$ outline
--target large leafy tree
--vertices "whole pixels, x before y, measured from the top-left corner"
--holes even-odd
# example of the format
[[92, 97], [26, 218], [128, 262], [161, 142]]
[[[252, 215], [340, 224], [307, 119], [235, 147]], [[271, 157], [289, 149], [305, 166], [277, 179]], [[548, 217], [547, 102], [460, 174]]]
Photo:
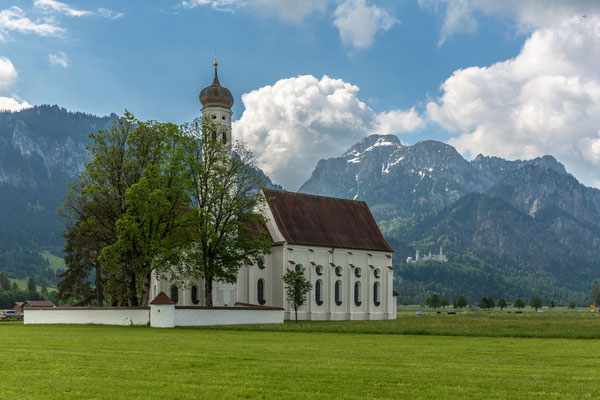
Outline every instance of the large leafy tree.
[[96, 294], [98, 305], [106, 297], [114, 304], [140, 305], [138, 297], [141, 293], [141, 306], [147, 306], [149, 299], [150, 275], [153, 269], [164, 268], [168, 262], [175, 262], [176, 248], [181, 247], [187, 238], [185, 232], [185, 213], [181, 212], [182, 207], [190, 205], [189, 189], [190, 173], [186, 166], [184, 150], [191, 139], [184, 137], [176, 125], [153, 122], [142, 122], [126, 111], [125, 116], [116, 121], [110, 129], [89, 135], [93, 142], [88, 149], [91, 159], [82, 173], [78, 184], [71, 185], [62, 212], [67, 218], [66, 240], [67, 270], [64, 275], [65, 280], [61, 287], [61, 296], [86, 293], [85, 280], [92, 265], [96, 273], [96, 290], [101, 286], [102, 293]]
[[259, 209], [265, 204], [261, 189], [265, 183], [263, 177], [257, 173], [253, 155], [243, 142], [222, 143], [222, 135], [217, 135], [219, 128], [207, 118], [197, 119], [183, 128], [186, 136], [197, 140], [188, 140], [185, 145], [186, 163], [190, 173], [194, 206], [186, 214], [188, 226], [187, 230], [193, 237], [181, 252], [184, 258], [168, 271], [170, 279], [184, 282], [189, 279], [204, 279], [205, 306], [212, 306], [214, 281], [235, 283], [240, 269], [244, 266], [256, 263], [270, 252], [272, 243]]

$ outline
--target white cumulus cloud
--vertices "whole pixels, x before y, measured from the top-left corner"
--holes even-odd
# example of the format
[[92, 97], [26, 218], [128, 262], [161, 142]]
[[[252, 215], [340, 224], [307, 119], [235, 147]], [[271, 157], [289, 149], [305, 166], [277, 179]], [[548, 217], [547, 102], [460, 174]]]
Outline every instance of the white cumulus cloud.
[[70, 63], [70, 61], [67, 56], [66, 53], [61, 51], [61, 52], [56, 53], [52, 53], [48, 54], [50, 63], [53, 65], [59, 66], [65, 68], [69, 67]]
[[373, 44], [376, 34], [388, 31], [392, 26], [399, 21], [386, 11], [374, 5], [367, 5], [367, 0], [343, 0], [335, 10], [333, 24], [339, 31], [342, 42], [355, 48], [360, 49], [368, 48]]
[[551, 153], [565, 164], [568, 170], [588, 185], [596, 185], [600, 169], [600, 68], [600, 17], [589, 16], [583, 19], [578, 15], [551, 27], [537, 29], [525, 43], [520, 53], [514, 58], [485, 67], [474, 67], [458, 70], [442, 84], [442, 95], [438, 100], [427, 104], [427, 113], [430, 119], [457, 135], [449, 141], [461, 152], [473, 156], [480, 153], [511, 158], [529, 158]]
[[479, 25], [478, 20], [479, 15], [490, 15], [510, 18], [516, 22], [516, 26], [519, 31], [526, 32], [539, 28], [548, 28], [557, 25], [566, 18], [575, 17], [585, 17], [594, 15], [600, 12], [600, 3], [596, 0], [580, 0], [574, 1], [552, 0], [423, 0], [418, 0], [419, 6], [434, 13], [440, 13], [444, 15], [444, 21], [441, 29], [440, 44], [456, 33], [471, 33], [476, 31]]
[[330, 0], [304, 0], [300, 1], [296, 0], [250, 0], [250, 4], [256, 8], [259, 12], [274, 12], [286, 20], [290, 20], [296, 22], [300, 22], [307, 16], [317, 11], [320, 12], [324, 12], [332, 1]]
[[79, 17], [88, 15], [92, 14], [91, 11], [82, 10], [78, 10], [73, 8], [66, 4], [55, 0], [35, 0], [33, 6], [41, 9], [45, 11], [52, 11], [62, 13], [74, 17]]
[[216, 10], [223, 11], [233, 11], [240, 7], [246, 5], [246, 1], [240, 0], [185, 0], [180, 4], [187, 8], [194, 8], [200, 6], [209, 6]]
[[[395, 111], [378, 115], [357, 97], [360, 88], [340, 79], [333, 79], [324, 75], [321, 80], [309, 75], [279, 80], [272, 86], [266, 86], [243, 95], [242, 99], [245, 109], [240, 119], [233, 123], [233, 134], [235, 138], [244, 140], [256, 155], [259, 167], [276, 182], [294, 191], [307, 180], [319, 159], [338, 156], [368, 134], [377, 133], [382, 126], [391, 132], [404, 132], [421, 127], [423, 123], [414, 109], [405, 112]], [[394, 120], [399, 122], [398, 128], [394, 129], [391, 124]]]
[[98, 15], [105, 18], [112, 19], [118, 19], [124, 16], [124, 13], [118, 12], [116, 12], [110, 9], [104, 8], [98, 8], [97, 11]]
[[0, 111], [10, 111], [14, 112], [33, 107], [26, 101], [20, 102], [13, 98], [0, 96]]
[[43, 36], [61, 36], [65, 31], [64, 29], [56, 25], [52, 19], [46, 19], [42, 22], [38, 21], [33, 21], [26, 17], [23, 10], [15, 6], [11, 7], [11, 8], [0, 11], [0, 40], [5, 39], [5, 35], [10, 31], [15, 31], [26, 34], [34, 33]]
[[17, 77], [17, 72], [12, 63], [11, 60], [5, 57], [0, 57], [0, 88], [5, 88], [11, 85], [16, 81]]

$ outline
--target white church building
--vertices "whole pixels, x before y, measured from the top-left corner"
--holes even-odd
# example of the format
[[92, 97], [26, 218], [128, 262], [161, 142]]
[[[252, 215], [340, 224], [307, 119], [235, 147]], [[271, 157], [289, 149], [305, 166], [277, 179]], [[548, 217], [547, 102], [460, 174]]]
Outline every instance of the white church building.
[[[284, 309], [286, 319], [293, 318], [293, 313], [286, 301], [284, 284], [282, 278], [287, 269], [303, 269], [312, 286], [306, 301], [299, 310], [298, 318], [308, 320], [375, 320], [396, 318], [396, 302], [393, 291], [394, 271], [392, 264], [392, 250], [380, 231], [365, 202], [276, 190], [264, 189], [266, 204], [262, 207], [268, 231], [272, 241], [272, 252], [256, 265], [249, 265], [240, 269], [236, 285], [214, 282], [213, 293], [213, 305], [217, 307], [261, 306], [280, 307]], [[219, 132], [224, 143], [231, 145], [231, 122], [233, 98], [229, 90], [219, 84], [216, 61], [214, 82], [199, 94], [203, 115], [207, 115], [219, 125]], [[178, 286], [153, 274], [151, 285], [151, 299], [164, 292], [180, 307], [204, 306], [204, 285], [202, 281], [190, 281]]]

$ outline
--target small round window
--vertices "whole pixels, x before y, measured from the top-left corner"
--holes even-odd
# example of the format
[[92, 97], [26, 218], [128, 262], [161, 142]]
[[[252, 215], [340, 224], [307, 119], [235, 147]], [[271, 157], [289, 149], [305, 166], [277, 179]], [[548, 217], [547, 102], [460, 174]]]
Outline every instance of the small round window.
[[317, 275], [322, 276], [323, 274], [323, 267], [321, 265], [317, 265], [315, 269]]
[[341, 277], [342, 275], [342, 268], [339, 266], [338, 265], [335, 269], [335, 272], [336, 276]]
[[258, 261], [257, 265], [259, 269], [263, 269], [265, 268], [265, 264], [263, 260], [259, 260], [261, 261]]
[[375, 278], [380, 278], [381, 276], [381, 271], [380, 269], [376, 269], [375, 268], [374, 273]]
[[362, 272], [360, 268], [356, 267], [354, 271], [355, 277], [360, 278], [362, 276]]
[[214, 120], [218, 117], [216, 115], [212, 115], [212, 119]]
[[226, 117], [224, 116], [220, 117], [223, 119], [221, 120], [226, 120]]

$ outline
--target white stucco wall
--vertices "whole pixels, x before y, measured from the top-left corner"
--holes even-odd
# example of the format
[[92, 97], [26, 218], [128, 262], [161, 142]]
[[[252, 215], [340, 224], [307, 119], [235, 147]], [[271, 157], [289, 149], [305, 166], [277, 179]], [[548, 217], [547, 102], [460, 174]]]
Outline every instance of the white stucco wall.
[[171, 304], [172, 305], [156, 305], [152, 304], [150, 307], [150, 326], [160, 328], [171, 328], [175, 326], [175, 306]]
[[24, 312], [24, 324], [85, 324], [108, 325], [119, 325], [123, 326], [136, 325], [147, 325], [149, 322], [149, 309], [137, 309], [125, 308], [117, 309], [108, 307], [104, 309], [94, 308], [72, 308], [35, 309], [26, 309]]
[[219, 309], [175, 308], [175, 326], [198, 326], [221, 325], [254, 324], [282, 324], [284, 320], [284, 310], [278, 310], [232, 309]]

